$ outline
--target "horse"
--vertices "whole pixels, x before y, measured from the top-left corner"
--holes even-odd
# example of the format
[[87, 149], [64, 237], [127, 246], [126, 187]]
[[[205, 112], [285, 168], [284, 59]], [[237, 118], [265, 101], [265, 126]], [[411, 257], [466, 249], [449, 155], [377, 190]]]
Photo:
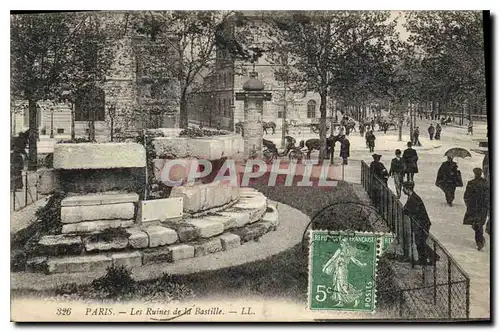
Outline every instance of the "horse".
[[[316, 138], [312, 139], [308, 139], [304, 144], [304, 140], [300, 140], [299, 147], [302, 148], [307, 147], [308, 150], [307, 155], [307, 159], [310, 159], [311, 154], [313, 150], [320, 150], [320, 140]], [[327, 138], [327, 151], [331, 149], [330, 153], [334, 153], [334, 146], [336, 142], [340, 142], [343, 135], [336, 135], [328, 137]]]
[[266, 135], [267, 135], [267, 129], [272, 129], [272, 133], [273, 135], [275, 134], [276, 124], [277, 123], [271, 122], [262, 122], [263, 129]]

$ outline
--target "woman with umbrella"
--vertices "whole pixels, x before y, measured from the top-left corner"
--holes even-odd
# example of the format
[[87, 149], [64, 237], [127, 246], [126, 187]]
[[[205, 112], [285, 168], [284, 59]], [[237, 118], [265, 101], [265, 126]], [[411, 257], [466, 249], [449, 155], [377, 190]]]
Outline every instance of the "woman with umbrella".
[[446, 158], [447, 156], [447, 161], [443, 162], [438, 171], [437, 178], [435, 183], [445, 194], [446, 201], [449, 206], [451, 206], [455, 198], [455, 192], [457, 187], [462, 187], [463, 185], [461, 173], [458, 169], [458, 164], [452, 160], [456, 157], [464, 158], [467, 157], [471, 157], [470, 153], [466, 150], [461, 148], [452, 148], [445, 153]]

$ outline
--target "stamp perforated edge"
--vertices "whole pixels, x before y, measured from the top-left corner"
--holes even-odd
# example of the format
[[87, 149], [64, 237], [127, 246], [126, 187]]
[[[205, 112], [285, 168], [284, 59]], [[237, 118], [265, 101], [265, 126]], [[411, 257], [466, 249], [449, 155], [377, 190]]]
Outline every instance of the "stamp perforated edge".
[[[310, 229], [308, 232], [309, 240], [309, 244], [308, 248], [309, 252], [308, 259], [308, 278], [307, 301], [306, 308], [311, 311], [321, 311], [325, 312], [329, 311], [336, 312], [349, 312], [350, 314], [362, 316], [363, 315], [376, 313], [377, 295], [377, 286], [376, 281], [378, 276], [377, 272], [378, 268], [379, 257], [382, 253], [383, 237], [394, 237], [394, 233], [382, 232], [350, 231], [335, 231], [320, 229]], [[322, 232], [331, 235], [361, 236], [371, 236], [377, 238], [376, 250], [374, 260], [374, 290], [373, 311], [351, 310], [317, 309], [311, 309], [310, 307], [312, 291], [312, 251], [313, 233], [320, 233]]]

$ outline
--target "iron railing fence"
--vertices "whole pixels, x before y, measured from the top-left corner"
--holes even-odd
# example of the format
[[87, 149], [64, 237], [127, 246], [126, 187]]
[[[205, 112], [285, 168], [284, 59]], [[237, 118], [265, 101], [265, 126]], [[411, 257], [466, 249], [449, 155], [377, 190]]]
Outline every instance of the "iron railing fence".
[[372, 174], [368, 165], [362, 160], [361, 165], [361, 182], [371, 199], [374, 206], [385, 221], [387, 225], [394, 234], [396, 239], [393, 257], [398, 270], [402, 271], [403, 289], [393, 290], [394, 294], [382, 294], [390, 298], [397, 298], [399, 302], [397, 315], [401, 317], [424, 319], [434, 318], [469, 319], [470, 280], [467, 274], [438, 240], [425, 229], [421, 231], [427, 234], [426, 244], [430, 259], [431, 265], [416, 265], [415, 261], [417, 257], [415, 245], [414, 234], [417, 227], [422, 227], [418, 221], [404, 213], [403, 205], [396, 196], [387, 186], [384, 182]]

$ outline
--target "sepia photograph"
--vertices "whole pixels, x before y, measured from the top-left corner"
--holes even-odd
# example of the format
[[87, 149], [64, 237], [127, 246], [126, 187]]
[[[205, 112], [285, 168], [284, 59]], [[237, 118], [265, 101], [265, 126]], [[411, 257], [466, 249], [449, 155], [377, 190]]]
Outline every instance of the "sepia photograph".
[[407, 322], [491, 322], [490, 275], [491, 247], [489, 150], [491, 103], [491, 19], [489, 10], [279, 10], [85, 10], [77, 11], [10, 11], [10, 318], [12, 322]]

